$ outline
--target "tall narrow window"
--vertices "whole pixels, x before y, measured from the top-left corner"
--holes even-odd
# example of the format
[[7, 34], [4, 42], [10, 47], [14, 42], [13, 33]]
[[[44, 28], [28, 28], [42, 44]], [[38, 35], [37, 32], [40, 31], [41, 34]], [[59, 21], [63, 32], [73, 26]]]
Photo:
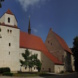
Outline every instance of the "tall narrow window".
[[0, 33], [0, 38], [2, 38], [1, 34]]
[[34, 66], [34, 71], [36, 69]]
[[48, 42], [49, 44], [49, 41]]
[[51, 44], [52, 46], [52, 43]]
[[0, 27], [0, 31], [1, 33], [1, 29]]
[[10, 23], [10, 18], [8, 16], [8, 23]]
[[9, 29], [7, 31], [9, 34]]
[[24, 68], [27, 69], [27, 67]]
[[11, 46], [11, 43], [9, 43], [9, 46]]
[[10, 56], [10, 51], [9, 54]]
[[12, 33], [12, 30], [10, 30], [10, 33]]

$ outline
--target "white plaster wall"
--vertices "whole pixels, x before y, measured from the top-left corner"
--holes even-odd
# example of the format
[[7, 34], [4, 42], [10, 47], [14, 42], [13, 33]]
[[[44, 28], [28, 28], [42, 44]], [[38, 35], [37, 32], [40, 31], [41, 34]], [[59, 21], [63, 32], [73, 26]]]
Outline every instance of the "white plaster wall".
[[5, 22], [5, 13], [0, 19], [1, 24], [2, 23]]
[[[19, 51], [20, 53], [19, 46], [19, 33], [20, 33], [19, 29], [9, 27], [3, 26], [0, 25], [1, 30], [0, 35], [3, 37], [1, 38], [0, 39], [0, 67], [10, 67], [11, 69], [11, 71], [18, 71], [20, 69], [19, 64]], [[11, 33], [6, 30], [10, 30], [8, 31], [12, 30], [12, 32]], [[9, 43], [11, 43], [11, 46], [9, 46]], [[10, 51], [10, 55], [9, 53]]]
[[64, 71], [64, 65], [55, 65], [54, 67], [55, 73], [61, 73], [59, 72]]
[[66, 66], [65, 62], [66, 58], [65, 60], [66, 55], [66, 51], [64, 51], [64, 71], [66, 71]]
[[[17, 23], [14, 15], [6, 14], [5, 15], [5, 24], [12, 25], [16, 25], [17, 27]], [[8, 17], [10, 18], [10, 23], [8, 23], [8, 19], [7, 21]]]
[[[12, 26], [16, 25], [17, 27], [17, 22], [15, 16], [10, 14], [5, 13], [0, 19], [0, 22], [3, 23], [3, 22], [8, 25], [14, 25]], [[8, 16], [10, 19], [10, 23], [8, 23]]]
[[74, 57], [75, 56], [71, 55], [71, 58], [72, 70], [75, 71], [74, 61]]
[[[22, 54], [23, 52], [24, 54], [26, 49], [22, 48], [20, 48], [20, 43], [19, 45], [20, 39], [19, 41], [20, 37], [20, 30], [18, 29], [5, 26], [2, 26], [0, 25], [1, 30], [0, 35], [2, 38], [0, 38], [0, 67], [10, 67], [11, 69], [11, 71], [20, 71], [21, 67], [20, 65], [21, 65], [19, 60], [22, 59], [24, 60], [21, 54]], [[29, 50], [31, 53], [32, 54], [38, 54], [38, 59], [41, 60], [41, 52], [36, 50], [29, 49]], [[25, 69], [25, 67], [22, 67], [22, 71], [29, 71], [29, 68]], [[32, 68], [32, 71], [38, 71], [36, 69]], [[8, 29], [10, 31], [11, 29], [12, 32], [8, 32]], [[11, 46], [9, 46], [9, 43], [11, 43]], [[9, 53], [10, 51], [10, 55]]]
[[[6, 26], [4, 26], [0, 25], [1, 30], [0, 35], [1, 39], [0, 37], [0, 67], [10, 67], [11, 71], [20, 71], [21, 67], [19, 66], [21, 65], [19, 60], [22, 59], [24, 60], [21, 54], [22, 54], [23, 52], [24, 54], [26, 49], [22, 48], [20, 48], [20, 30], [18, 29]], [[3, 23], [3, 22], [8, 25], [14, 25], [12, 26], [16, 25], [17, 27], [17, 22], [14, 15], [11, 15], [6, 13], [0, 18], [0, 22]], [[41, 52], [36, 50], [29, 49], [29, 50], [31, 53], [32, 54], [38, 54], [38, 59], [41, 60]], [[28, 67], [26, 70], [23, 66], [22, 71], [29, 71]], [[10, 19], [10, 23], [8, 23], [8, 16]], [[38, 71], [36, 69], [32, 68], [33, 71]], [[9, 46], [9, 42], [11, 45], [12, 46]]]
[[[32, 49], [28, 49], [31, 54], [33, 55], [34, 54], [38, 54], [38, 58], [41, 62], [41, 51], [34, 50]], [[24, 48], [20, 48], [20, 55], [19, 59], [24, 60], [23, 56], [22, 58], [22, 53], [26, 53], [25, 52], [26, 49]], [[24, 69], [26, 68], [25, 67], [21, 67], [20, 65], [20, 70], [24, 72], [29, 71], [29, 68]], [[36, 69], [36, 68], [35, 66], [35, 70], [33, 66], [32, 71], [33, 72], [39, 71]], [[20, 62], [19, 63], [21, 66]]]

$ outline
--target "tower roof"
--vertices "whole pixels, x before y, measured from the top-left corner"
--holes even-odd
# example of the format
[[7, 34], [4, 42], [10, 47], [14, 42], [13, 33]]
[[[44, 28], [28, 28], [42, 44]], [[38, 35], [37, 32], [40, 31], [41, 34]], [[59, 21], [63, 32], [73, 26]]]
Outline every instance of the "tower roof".
[[8, 14], [14, 15], [13, 14], [9, 9], [5, 12]]

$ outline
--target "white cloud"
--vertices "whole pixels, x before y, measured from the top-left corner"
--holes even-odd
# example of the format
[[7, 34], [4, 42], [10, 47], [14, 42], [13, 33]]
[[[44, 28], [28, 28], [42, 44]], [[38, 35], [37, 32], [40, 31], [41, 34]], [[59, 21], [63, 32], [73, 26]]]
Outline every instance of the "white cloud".
[[19, 2], [24, 10], [27, 11], [30, 6], [32, 8], [37, 5], [45, 2], [46, 1], [48, 0], [15, 0]]
[[38, 30], [34, 28], [32, 28], [33, 32], [36, 33], [38, 32]]

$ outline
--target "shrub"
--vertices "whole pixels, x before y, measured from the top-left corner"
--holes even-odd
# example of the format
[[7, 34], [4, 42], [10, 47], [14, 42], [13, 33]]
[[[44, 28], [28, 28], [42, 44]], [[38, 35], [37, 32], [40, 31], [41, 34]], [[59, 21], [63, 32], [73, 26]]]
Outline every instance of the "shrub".
[[64, 71], [61, 71], [60, 74], [64, 73]]
[[3, 68], [0, 68], [0, 73], [3, 73]]
[[10, 68], [6, 67], [7, 68], [0, 68], [0, 73], [9, 72], [10, 72]]
[[13, 73], [8, 72], [4, 72], [3, 75], [6, 76], [13, 76]]

